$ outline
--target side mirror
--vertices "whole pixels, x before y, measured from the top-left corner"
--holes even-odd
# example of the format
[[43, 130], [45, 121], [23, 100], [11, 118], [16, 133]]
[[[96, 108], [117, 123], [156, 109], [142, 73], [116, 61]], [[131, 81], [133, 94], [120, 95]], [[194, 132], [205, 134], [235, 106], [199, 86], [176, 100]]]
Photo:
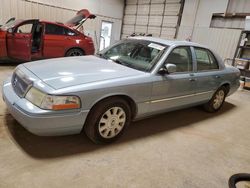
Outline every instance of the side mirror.
[[175, 64], [171, 64], [169, 63], [165, 65], [166, 68], [168, 73], [170, 74], [176, 72], [176, 65]]
[[159, 69], [158, 73], [161, 75], [170, 74], [176, 72], [176, 65], [172, 64], [166, 64], [165, 66]]
[[13, 28], [9, 28], [7, 31], [8, 33], [12, 33], [13, 35]]

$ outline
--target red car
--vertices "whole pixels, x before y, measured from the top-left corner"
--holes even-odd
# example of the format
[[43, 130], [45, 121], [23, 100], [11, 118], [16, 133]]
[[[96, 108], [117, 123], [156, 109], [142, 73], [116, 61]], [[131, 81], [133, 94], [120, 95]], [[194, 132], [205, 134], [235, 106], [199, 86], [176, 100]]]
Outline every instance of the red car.
[[76, 14], [71, 20], [64, 24], [45, 21], [39, 21], [38, 19], [26, 20], [13, 20], [4, 25], [0, 27], [0, 59], [5, 59], [7, 58], [20, 60], [24, 61], [28, 61], [36, 59], [52, 58], [59, 57], [70, 56], [93, 55], [95, 50], [93, 42], [91, 38], [85, 35], [77, 30], [87, 19], [94, 19], [96, 16], [92, 14], [87, 10], [83, 9]]

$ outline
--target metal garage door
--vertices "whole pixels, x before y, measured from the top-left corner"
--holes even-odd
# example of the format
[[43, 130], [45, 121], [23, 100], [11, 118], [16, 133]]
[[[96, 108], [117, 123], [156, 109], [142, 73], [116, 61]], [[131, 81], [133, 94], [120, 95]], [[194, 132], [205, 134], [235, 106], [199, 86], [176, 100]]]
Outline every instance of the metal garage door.
[[125, 10], [124, 15], [122, 31], [122, 38], [129, 36], [134, 33], [138, 35], [139, 34], [151, 34], [155, 37], [159, 37], [168, 39], [172, 39], [176, 37], [177, 29], [180, 22], [181, 15], [184, 2], [184, 0], [126, 0]]

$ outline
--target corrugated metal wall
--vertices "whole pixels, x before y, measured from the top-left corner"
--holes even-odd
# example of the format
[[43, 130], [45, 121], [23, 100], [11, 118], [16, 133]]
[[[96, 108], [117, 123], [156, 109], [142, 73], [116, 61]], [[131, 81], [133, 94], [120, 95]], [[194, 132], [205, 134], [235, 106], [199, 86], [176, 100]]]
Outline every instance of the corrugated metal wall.
[[[211, 20], [214, 13], [225, 13], [228, 6], [232, 8], [229, 9], [232, 10], [234, 9], [232, 7], [236, 7], [237, 2], [242, 2], [245, 0], [231, 0], [230, 2], [233, 2], [233, 6], [231, 5], [228, 0], [219, 0], [221, 1], [215, 0], [186, 0], [184, 6], [181, 24], [179, 28], [177, 39], [182, 40], [191, 39], [191, 41], [199, 43], [208, 46], [212, 49], [219, 53], [219, 54], [223, 59], [228, 58], [233, 58], [240, 35], [241, 31], [240, 29], [216, 28], [212, 28], [210, 24], [211, 24]], [[238, 13], [244, 12], [245, 8], [239, 4], [238, 5], [241, 9], [237, 8]]]
[[229, 29], [209, 28], [201, 28], [197, 27], [194, 29], [193, 40], [195, 42], [197, 42], [208, 46], [216, 51], [223, 59], [228, 58], [233, 58], [239, 38], [241, 31], [241, 30], [233, 29]]
[[122, 39], [134, 33], [138, 34], [141, 33], [151, 34], [156, 37], [159, 37], [168, 39], [172, 39], [175, 37], [181, 8], [181, 0], [126, 0], [126, 3], [124, 16], [122, 34]]
[[67, 9], [49, 5], [39, 3], [30, 1], [20, 0], [0, 0], [0, 23], [2, 23], [6, 22], [9, 18], [14, 17], [21, 19], [38, 18], [45, 20], [64, 22], [74, 16], [76, 11], [75, 10]]
[[[27, 19], [38, 18], [42, 20], [55, 21], [64, 23], [74, 16], [78, 10], [70, 9], [57, 6], [49, 5], [44, 3], [40, 3], [30, 0], [0, 0], [0, 24], [4, 24], [9, 18], [14, 17], [18, 19]], [[120, 39], [121, 27], [122, 23], [122, 19], [115, 18], [109, 17], [102, 15], [97, 14], [97, 18], [94, 20], [89, 20], [84, 24], [85, 34], [90, 35], [93, 39], [97, 50], [99, 46], [99, 39], [101, 28], [101, 24], [102, 20], [108, 21], [113, 23], [113, 33], [112, 37], [111, 42], [114, 42]], [[84, 8], [83, 6], [78, 9]]]
[[[233, 58], [239, 38], [241, 31], [242, 30], [234, 29], [228, 29], [216, 28], [198, 27], [194, 27], [192, 41], [195, 42], [205, 45], [206, 45], [217, 52], [223, 59], [228, 58]], [[192, 30], [192, 27], [188, 27], [182, 26], [179, 29], [178, 36], [177, 40], [183, 40], [187, 39], [186, 33], [190, 33], [190, 30]]]
[[227, 11], [225, 12], [230, 13], [249, 13], [250, 9], [250, 1], [248, 0], [229, 0], [228, 6], [227, 9]]

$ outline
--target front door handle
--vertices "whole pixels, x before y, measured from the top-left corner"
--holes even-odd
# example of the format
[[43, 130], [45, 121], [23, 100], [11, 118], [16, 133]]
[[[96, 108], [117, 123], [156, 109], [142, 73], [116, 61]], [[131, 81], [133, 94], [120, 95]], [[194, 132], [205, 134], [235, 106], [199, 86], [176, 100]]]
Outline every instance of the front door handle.
[[217, 75], [216, 74], [215, 78], [221, 78], [221, 76]]

